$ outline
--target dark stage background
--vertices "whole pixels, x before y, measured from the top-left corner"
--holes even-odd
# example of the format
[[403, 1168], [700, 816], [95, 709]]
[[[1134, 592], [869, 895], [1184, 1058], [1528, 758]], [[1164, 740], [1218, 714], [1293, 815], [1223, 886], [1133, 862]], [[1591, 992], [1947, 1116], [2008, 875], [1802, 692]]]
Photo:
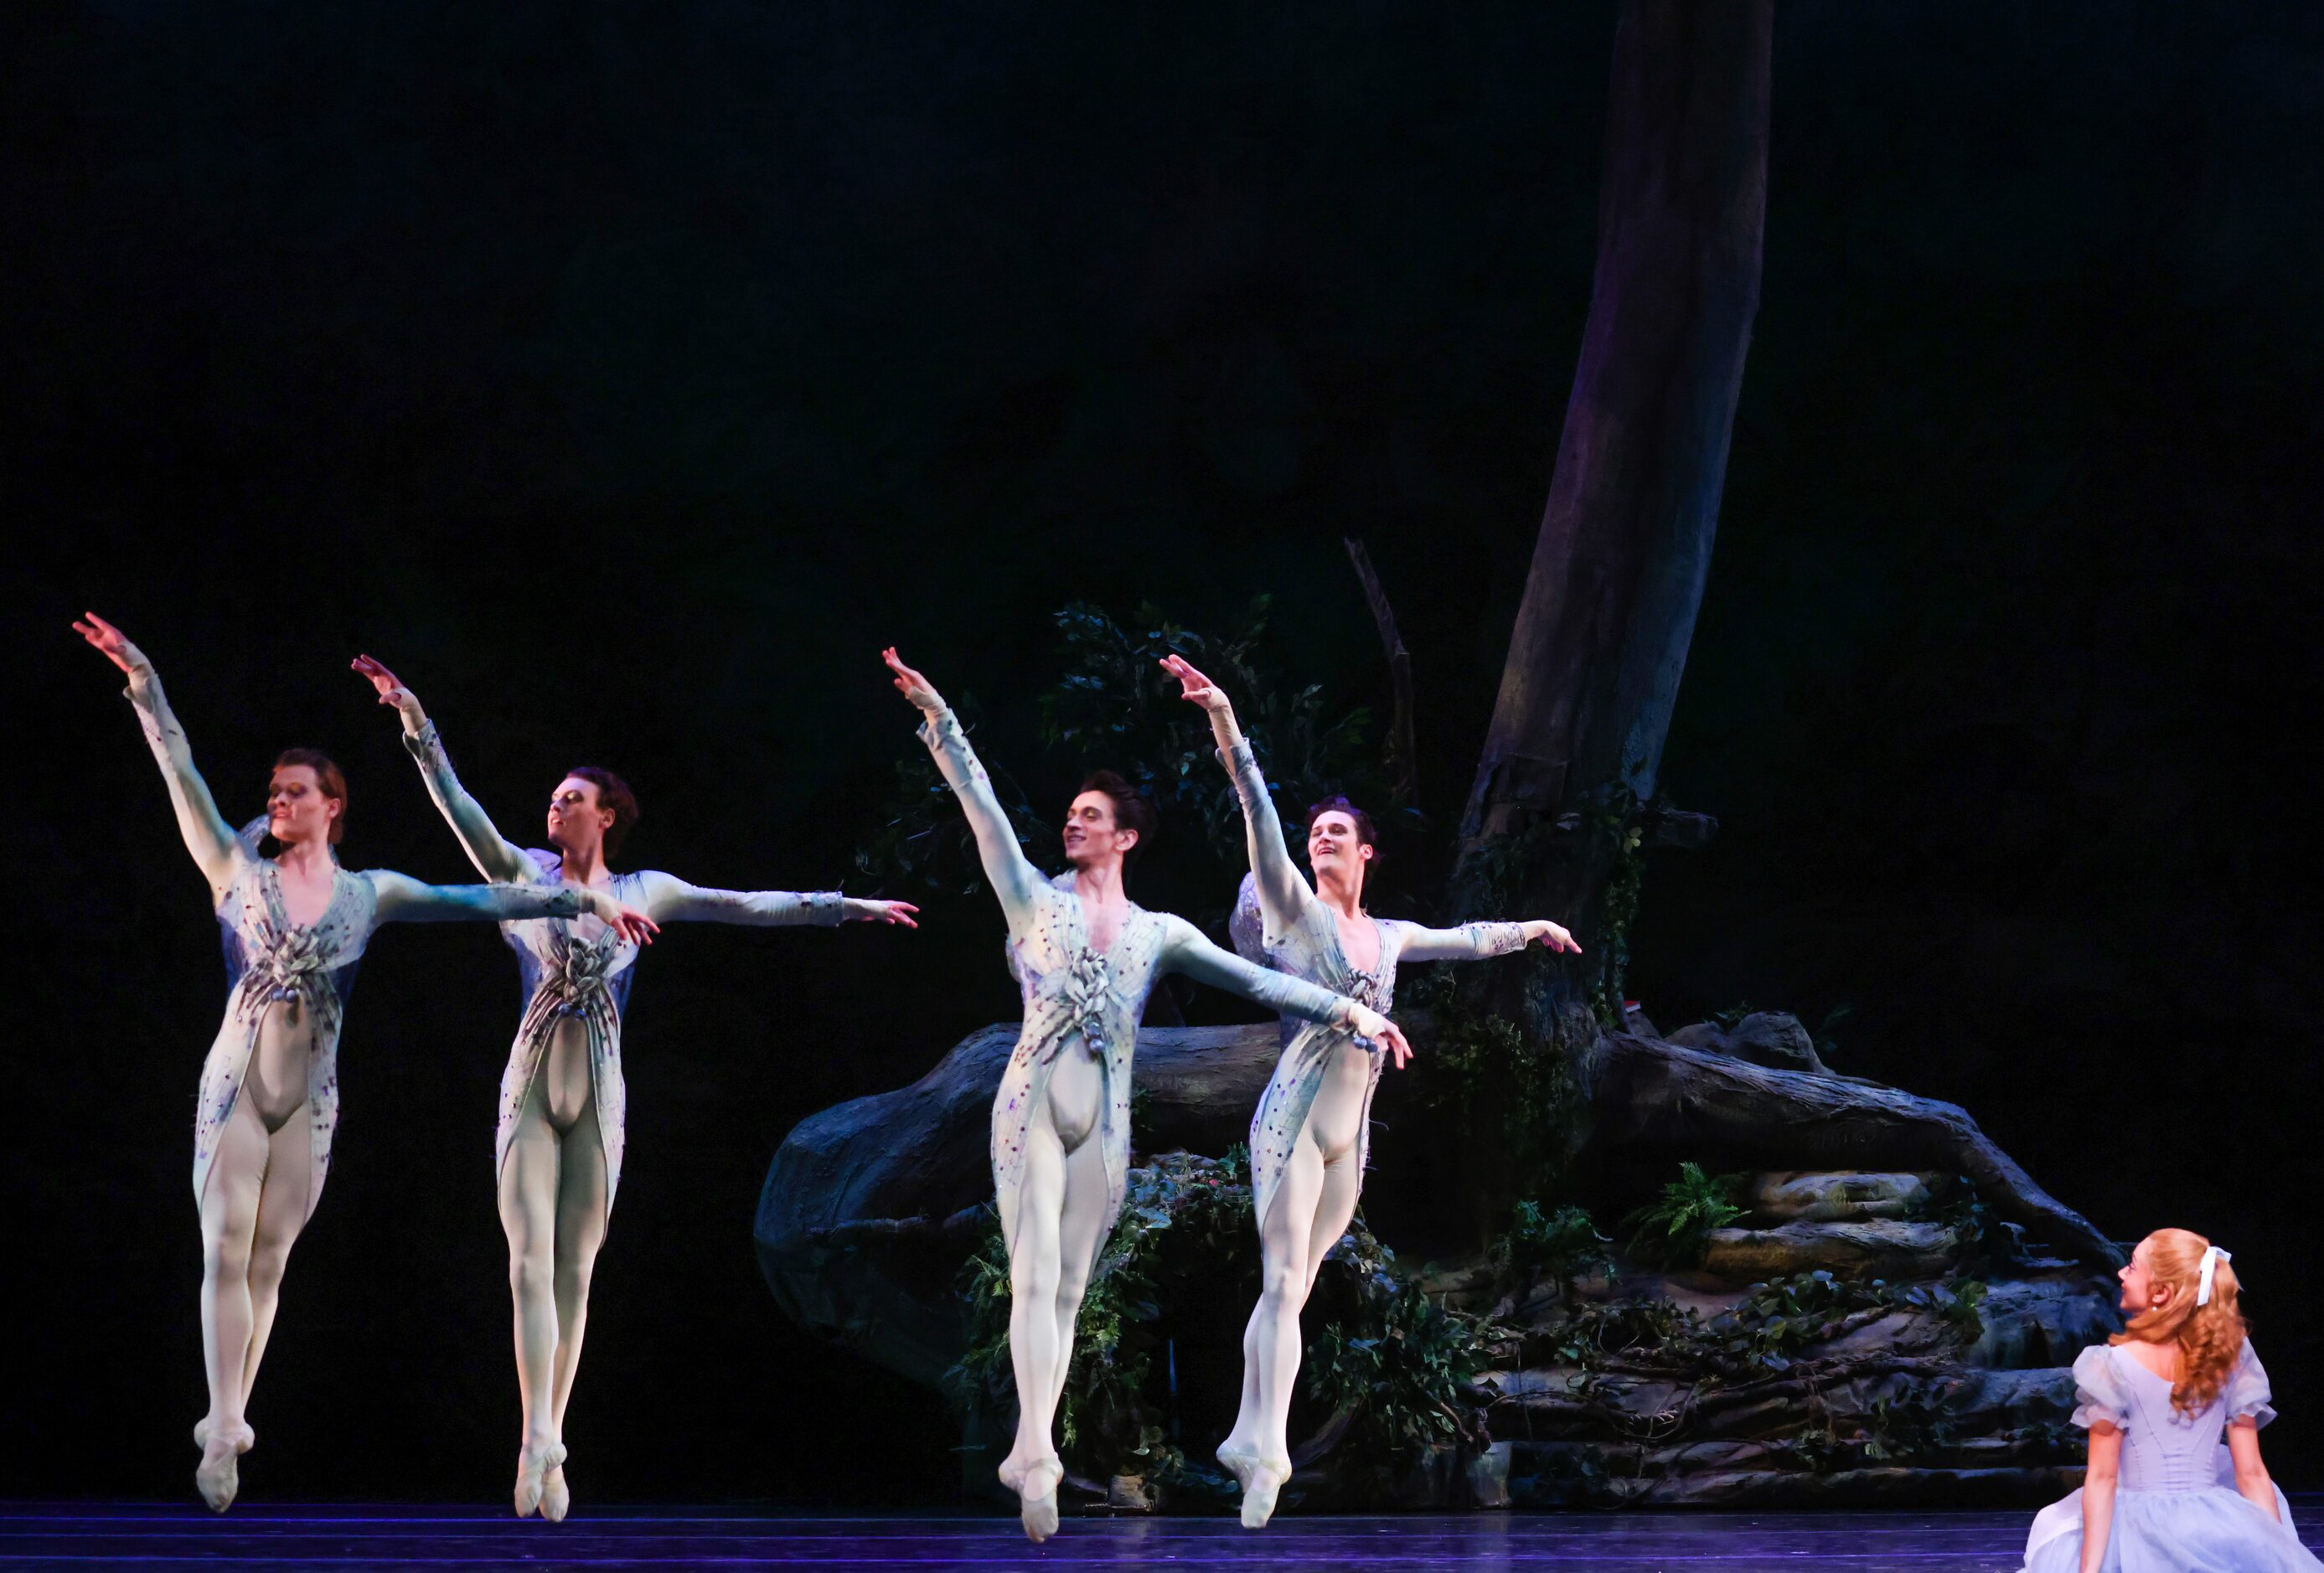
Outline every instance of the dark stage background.
[[[353, 778], [349, 862], [452, 880], [466, 871], [349, 657], [380, 655], [428, 702], [480, 798], [521, 833], [567, 764], [601, 760], [635, 781], [648, 810], [628, 859], [711, 883], [810, 888], [846, 878], [911, 731], [875, 659], [886, 641], [997, 713], [991, 747], [1051, 805], [1023, 713], [1056, 667], [1047, 612], [1073, 595], [1213, 624], [1266, 589], [1288, 656], [1347, 697], [1379, 697], [1382, 663], [1339, 538], [1370, 540], [1418, 665], [1423, 792], [1441, 820], [1466, 792], [1538, 519], [1587, 299], [1612, 5], [1287, 6], [1172, 15], [1009, 4], [903, 15], [842, 5], [184, 6], [29, 0], [8, 18], [0, 333], [13, 540], [5, 630], [12, 1075], [9, 1495], [186, 1495], [201, 1394], [188, 1117], [222, 996], [213, 927], [115, 675], [66, 626], [86, 606], [115, 619], [155, 658], [229, 818], [255, 813], [273, 750], [326, 746]], [[2044, 1182], [2118, 1236], [2184, 1222], [2235, 1247], [2286, 1416], [2268, 1439], [2289, 1483], [2324, 1483], [2324, 1354], [2310, 1302], [2319, 925], [2313, 795], [2324, 22], [2311, 6], [1789, 4], [1780, 7], [1766, 277], [1711, 580], [1666, 761], [1672, 794], [1724, 821], [1715, 850], [1651, 867], [1632, 988], [1665, 1027], [1742, 999], [1818, 1017], [1850, 1001], [1840, 1066], [1963, 1102]], [[579, 1501], [768, 1497], [869, 1504], [949, 1499], [954, 1437], [939, 1399], [816, 1345], [779, 1316], [757, 1279], [747, 1229], [768, 1154], [803, 1114], [912, 1079], [964, 1031], [1015, 1010], [983, 899], [933, 904], [923, 933], [678, 930], [643, 961], [629, 1023], [632, 1142], [568, 1430]], [[518, 1440], [502, 1249], [489, 1182], [493, 1090], [516, 1007], [512, 962], [481, 926], [391, 929], [366, 960], [343, 1044], [344, 1118], [328, 1195], [298, 1252], [256, 1403], [249, 1496], [499, 1499]]]

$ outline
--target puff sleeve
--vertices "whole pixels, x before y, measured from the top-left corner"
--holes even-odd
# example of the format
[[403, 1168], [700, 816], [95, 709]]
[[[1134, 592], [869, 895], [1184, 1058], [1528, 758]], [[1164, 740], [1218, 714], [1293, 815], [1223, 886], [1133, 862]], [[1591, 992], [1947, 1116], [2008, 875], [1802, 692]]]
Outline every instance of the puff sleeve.
[[2110, 1346], [2101, 1344], [2084, 1349], [2073, 1364], [2077, 1404], [2070, 1417], [2072, 1423], [2086, 1430], [2102, 1421], [2122, 1429], [2130, 1412], [2131, 1402], [2121, 1375], [2116, 1366]]
[[2269, 1379], [2251, 1343], [2246, 1339], [2222, 1394], [2228, 1422], [2251, 1419], [2256, 1426], [2265, 1426], [2275, 1418]]

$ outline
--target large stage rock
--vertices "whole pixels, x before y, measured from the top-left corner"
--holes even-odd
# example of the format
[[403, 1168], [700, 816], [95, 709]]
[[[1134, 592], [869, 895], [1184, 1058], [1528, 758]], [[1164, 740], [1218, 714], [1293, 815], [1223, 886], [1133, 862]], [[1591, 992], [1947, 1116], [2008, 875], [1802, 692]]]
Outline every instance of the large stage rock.
[[[1020, 1029], [1010, 1022], [985, 1027], [964, 1040], [910, 1087], [845, 1102], [801, 1121], [778, 1150], [763, 1187], [753, 1231], [761, 1268], [779, 1303], [798, 1320], [914, 1379], [935, 1384], [958, 1357], [962, 1338], [954, 1283], [992, 1191], [989, 1161], [990, 1111], [994, 1090]], [[1137, 1136], [1156, 1147], [1217, 1154], [1247, 1137], [1250, 1115], [1279, 1053], [1277, 1029], [1272, 1023], [1235, 1027], [1140, 1029], [1135, 1062]]]
[[[1517, 1274], [1499, 1257], [1444, 1262], [1425, 1284], [1431, 1301], [1467, 1313], [1500, 1369], [1471, 1387], [1471, 1441], [1426, 1451], [1384, 1495], [1377, 1468], [1336, 1460], [1326, 1443], [1305, 1457], [1295, 1486], [1336, 1507], [1639, 1503], [1713, 1504], [2031, 1500], [2061, 1493], [2074, 1458], [2070, 1360], [2115, 1326], [2109, 1269], [2120, 1249], [2045, 1191], [1954, 1106], [1832, 1075], [1794, 1059], [1793, 1019], [1771, 1014], [1697, 1048], [1629, 1033], [1601, 1035], [1575, 1062], [1590, 1152], [1621, 1152], [1635, 1174], [1668, 1173], [1681, 1158], [1745, 1172], [1743, 1226], [1713, 1232], [1701, 1269], [1655, 1268], [1623, 1259], [1610, 1272]], [[792, 1130], [770, 1167], [753, 1231], [761, 1269], [779, 1304], [807, 1326], [921, 1383], [938, 1384], [962, 1350], [961, 1265], [988, 1225], [990, 1100], [1019, 1029], [1002, 1023], [970, 1035], [913, 1086], [825, 1109]], [[1142, 1029], [1132, 1138], [1140, 1151], [1220, 1154], [1240, 1141], [1277, 1054], [1277, 1028]], [[1407, 1126], [1400, 1139], [1460, 1140]], [[1425, 1052], [1427, 1020], [1405, 1023]]]
[[1958, 1260], [1961, 1243], [1955, 1231], [1935, 1223], [1875, 1219], [1858, 1221], [1800, 1221], [1768, 1229], [1721, 1228], [1710, 1234], [1704, 1269], [1721, 1277], [1749, 1281], [1821, 1269], [1914, 1278], [1935, 1277]]

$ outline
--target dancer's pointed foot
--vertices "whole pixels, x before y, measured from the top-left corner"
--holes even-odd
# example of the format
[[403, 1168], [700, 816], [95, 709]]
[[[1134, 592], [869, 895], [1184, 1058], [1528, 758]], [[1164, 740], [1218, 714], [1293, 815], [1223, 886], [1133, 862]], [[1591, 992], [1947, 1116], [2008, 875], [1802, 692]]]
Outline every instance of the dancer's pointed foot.
[[1216, 1450], [1215, 1456], [1220, 1463], [1236, 1481], [1239, 1487], [1248, 1490], [1250, 1472], [1257, 1460], [1256, 1450], [1231, 1437]]
[[529, 1443], [521, 1449], [519, 1465], [513, 1494], [515, 1515], [521, 1518], [531, 1515], [538, 1510], [542, 1501], [546, 1472], [562, 1465], [567, 1453], [561, 1443], [552, 1441], [537, 1444]]
[[540, 1515], [543, 1520], [553, 1522], [562, 1522], [570, 1508], [570, 1492], [563, 1465], [559, 1464], [545, 1472], [539, 1508]]
[[1240, 1521], [1244, 1528], [1254, 1530], [1265, 1527], [1276, 1508], [1281, 1488], [1292, 1477], [1292, 1467], [1287, 1460], [1253, 1459], [1245, 1481], [1245, 1493], [1241, 1507]]
[[1055, 1535], [1060, 1521], [1056, 1495], [1065, 1474], [1061, 1460], [1054, 1454], [1022, 1467], [1017, 1489], [1020, 1499], [1020, 1519], [1028, 1539], [1038, 1544]]
[[196, 1485], [204, 1501], [215, 1512], [223, 1513], [230, 1506], [238, 1493], [238, 1458], [254, 1441], [254, 1432], [245, 1424], [212, 1425], [207, 1420], [196, 1429], [203, 1437], [203, 1458], [196, 1472]]

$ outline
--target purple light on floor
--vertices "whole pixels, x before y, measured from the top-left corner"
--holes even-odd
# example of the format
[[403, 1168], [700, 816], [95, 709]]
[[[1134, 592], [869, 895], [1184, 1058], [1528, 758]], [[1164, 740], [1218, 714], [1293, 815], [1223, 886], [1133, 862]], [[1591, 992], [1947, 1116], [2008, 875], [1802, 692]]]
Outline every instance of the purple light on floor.
[[[0, 1507], [0, 1568], [186, 1566], [214, 1569], [447, 1568], [554, 1573], [557, 1569], [779, 1568], [862, 1570], [1102, 1568], [1110, 1573], [1216, 1568], [1345, 1573], [1354, 1569], [1527, 1569], [1625, 1573], [1683, 1568], [1692, 1573], [1760, 1573], [1786, 1568], [1849, 1573], [1905, 1568], [1934, 1573], [2015, 1573], [2031, 1514], [2021, 1513], [1775, 1513], [1286, 1517], [1254, 1535], [1227, 1518], [1069, 1518], [1056, 1539], [1035, 1548], [1008, 1516], [817, 1515], [724, 1510], [611, 1510], [550, 1525], [490, 1511], [438, 1506], [240, 1507], [220, 1518], [171, 1504], [72, 1504]], [[2324, 1496], [2295, 1502], [2298, 1520], [2324, 1523]]]

